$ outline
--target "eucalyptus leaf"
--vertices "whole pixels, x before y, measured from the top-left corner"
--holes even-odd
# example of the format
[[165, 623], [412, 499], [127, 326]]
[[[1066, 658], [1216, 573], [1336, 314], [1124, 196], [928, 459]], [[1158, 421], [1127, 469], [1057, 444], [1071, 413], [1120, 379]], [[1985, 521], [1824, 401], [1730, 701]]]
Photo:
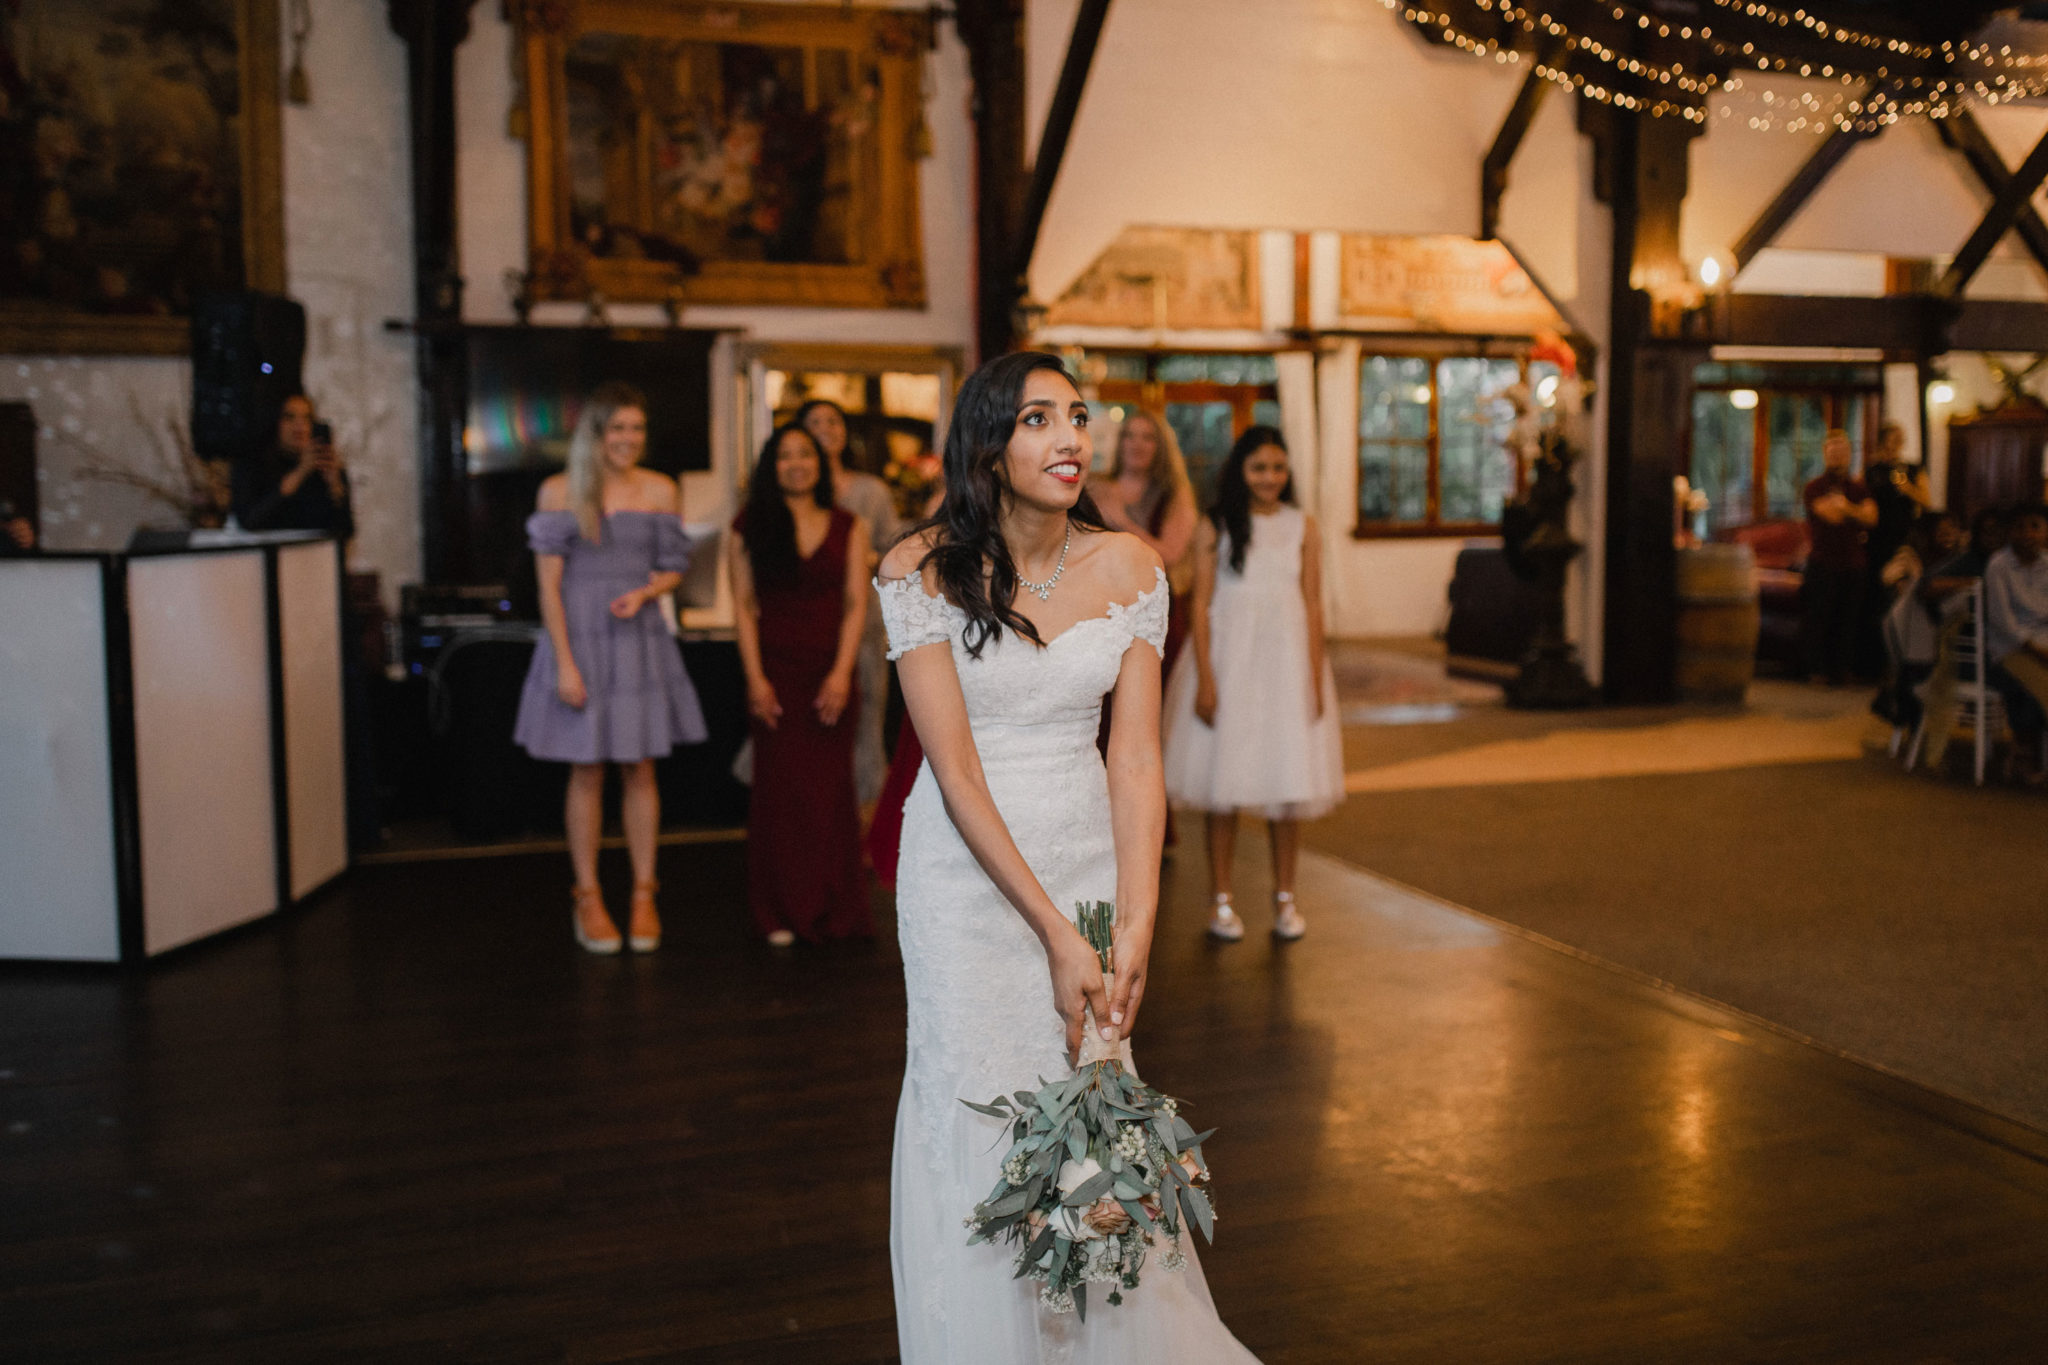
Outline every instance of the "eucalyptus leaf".
[[1004, 1110], [962, 1099], [961, 1103], [972, 1110], [985, 1115], [1007, 1121], [1011, 1116]]
[[1207, 1196], [1202, 1191], [1186, 1185], [1180, 1192], [1180, 1203], [1191, 1212], [1191, 1221], [1200, 1227], [1205, 1239], [1213, 1244], [1213, 1213]]
[[1107, 1171], [1100, 1171], [1083, 1182], [1061, 1200], [1062, 1204], [1069, 1207], [1080, 1207], [1091, 1204], [1109, 1190], [1114, 1182], [1114, 1175]]
[[1032, 1200], [1028, 1189], [1017, 1189], [988, 1205], [988, 1214], [992, 1218], [1019, 1212], [1031, 1206]]

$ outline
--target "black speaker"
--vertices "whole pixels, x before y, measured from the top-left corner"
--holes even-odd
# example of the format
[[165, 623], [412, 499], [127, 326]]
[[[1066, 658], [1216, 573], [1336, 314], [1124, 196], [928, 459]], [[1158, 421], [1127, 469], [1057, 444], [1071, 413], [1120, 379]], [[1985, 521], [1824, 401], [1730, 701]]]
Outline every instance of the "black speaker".
[[276, 419], [285, 398], [300, 389], [306, 327], [304, 306], [289, 298], [249, 291], [202, 294], [196, 299], [191, 322], [193, 389], [192, 435], [195, 454], [207, 459], [233, 459], [263, 451], [274, 440]]

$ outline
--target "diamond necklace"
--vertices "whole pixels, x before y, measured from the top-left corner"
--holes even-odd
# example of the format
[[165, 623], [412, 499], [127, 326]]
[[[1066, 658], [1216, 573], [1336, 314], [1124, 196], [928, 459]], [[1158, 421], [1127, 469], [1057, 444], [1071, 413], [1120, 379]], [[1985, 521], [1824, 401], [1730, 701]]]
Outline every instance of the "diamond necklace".
[[1037, 597], [1042, 603], [1046, 601], [1063, 574], [1065, 561], [1072, 538], [1072, 523], [1069, 519], [1061, 552], [1052, 575], [1042, 583], [1035, 583], [1029, 580], [1020, 572], [1016, 574], [1019, 585]]

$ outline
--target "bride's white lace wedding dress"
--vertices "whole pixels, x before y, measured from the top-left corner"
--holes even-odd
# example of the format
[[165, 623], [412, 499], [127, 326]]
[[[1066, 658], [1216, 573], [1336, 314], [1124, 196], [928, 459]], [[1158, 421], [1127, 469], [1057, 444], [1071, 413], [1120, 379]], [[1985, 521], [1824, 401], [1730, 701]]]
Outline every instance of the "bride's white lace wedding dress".
[[[1067, 1074], [1064, 1025], [1054, 1009], [1046, 955], [1025, 921], [994, 886], [952, 825], [928, 764], [905, 804], [898, 874], [898, 919], [908, 998], [908, 1059], [895, 1130], [890, 1241], [903, 1365], [1233, 1365], [1254, 1360], [1219, 1321], [1188, 1235], [1185, 1270], [1167, 1271], [1157, 1250], [1122, 1306], [1093, 1303], [1086, 1321], [1040, 1306], [1036, 1280], [1013, 1278], [1013, 1249], [1002, 1243], [968, 1246], [963, 1220], [996, 1183], [1004, 1126], [963, 1106]], [[1015, 842], [1055, 905], [1069, 912], [1077, 901], [1115, 899], [1116, 870], [1106, 773], [1096, 746], [1100, 706], [1135, 640], [1163, 649], [1168, 603], [1163, 573], [1150, 591], [1069, 628], [1041, 647], [1005, 631], [973, 659], [960, 641], [966, 615], [913, 578], [876, 583], [893, 660], [909, 650], [949, 640], [989, 790]]]

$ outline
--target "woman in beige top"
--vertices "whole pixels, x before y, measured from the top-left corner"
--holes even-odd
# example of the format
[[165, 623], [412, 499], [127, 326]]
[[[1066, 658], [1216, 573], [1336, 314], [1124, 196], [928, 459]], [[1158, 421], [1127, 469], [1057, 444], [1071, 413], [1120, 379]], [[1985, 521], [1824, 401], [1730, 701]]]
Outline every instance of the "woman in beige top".
[[1111, 528], [1138, 536], [1165, 561], [1172, 600], [1163, 666], [1169, 671], [1188, 632], [1193, 542], [1200, 515], [1175, 433], [1162, 415], [1148, 408], [1130, 407], [1117, 434], [1109, 472], [1090, 481], [1090, 491], [1103, 518]]

